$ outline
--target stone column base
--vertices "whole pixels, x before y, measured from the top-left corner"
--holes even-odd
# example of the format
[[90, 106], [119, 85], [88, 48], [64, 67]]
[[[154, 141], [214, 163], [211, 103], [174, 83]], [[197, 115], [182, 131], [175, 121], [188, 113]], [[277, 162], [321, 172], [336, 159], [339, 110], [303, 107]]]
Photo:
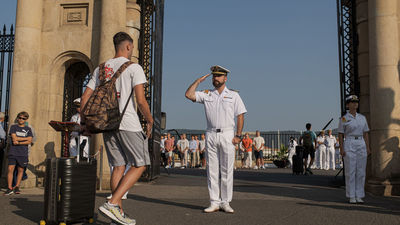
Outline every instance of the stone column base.
[[384, 181], [377, 179], [369, 179], [366, 184], [366, 191], [367, 191], [375, 195], [382, 196], [400, 196], [400, 179], [396, 179], [384, 180]]
[[101, 187], [100, 186], [100, 180], [99, 176], [97, 179], [97, 190], [111, 190], [110, 184], [110, 180], [111, 178], [110, 174], [105, 174], [102, 176]]

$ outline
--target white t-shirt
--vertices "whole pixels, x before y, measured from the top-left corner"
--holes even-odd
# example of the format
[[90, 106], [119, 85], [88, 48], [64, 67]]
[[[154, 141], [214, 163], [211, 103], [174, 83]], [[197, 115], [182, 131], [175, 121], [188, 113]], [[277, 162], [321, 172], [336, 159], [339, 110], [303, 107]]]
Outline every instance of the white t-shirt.
[[189, 148], [189, 141], [186, 139], [180, 139], [179, 141], [178, 139], [177, 146], [181, 147], [180, 148], [180, 151], [183, 151], [187, 148]]
[[[144, 72], [141, 66], [137, 64], [131, 64], [120, 76], [115, 82], [119, 103], [119, 107], [121, 114], [128, 100], [128, 98], [133, 88], [137, 85], [142, 84], [147, 82]], [[132, 95], [127, 108], [124, 114], [120, 124], [119, 130], [124, 130], [128, 131], [137, 132], [142, 131], [142, 129], [135, 107], [134, 99]], [[124, 57], [120, 57], [107, 60], [105, 64], [105, 68], [107, 72], [106, 76], [109, 80], [119, 68], [122, 64], [128, 61], [128, 59]], [[99, 75], [99, 67], [97, 67], [94, 72], [94, 73], [87, 86], [93, 90], [100, 84]]]
[[257, 149], [262, 150], [264, 149], [260, 148], [262, 149], [259, 148], [265, 144], [264, 138], [260, 136], [259, 137], [255, 137], [254, 136], [253, 143]]

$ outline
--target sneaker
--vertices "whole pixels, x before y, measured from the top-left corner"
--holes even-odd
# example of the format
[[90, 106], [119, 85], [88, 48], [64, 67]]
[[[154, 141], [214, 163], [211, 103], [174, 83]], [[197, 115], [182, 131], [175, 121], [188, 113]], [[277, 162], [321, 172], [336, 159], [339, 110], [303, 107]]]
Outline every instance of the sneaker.
[[214, 212], [219, 211], [220, 207], [220, 206], [213, 204], [211, 204], [208, 208], [204, 209], [205, 214], [206, 213], [210, 213]]
[[364, 203], [363, 199], [361, 198], [356, 198], [356, 202], [359, 203]]
[[349, 203], [352, 204], [356, 204], [357, 202], [355, 198], [350, 198]]
[[101, 206], [99, 207], [99, 211], [105, 216], [111, 219], [112, 220], [124, 225], [135, 225], [136, 223], [136, 221], [127, 217], [127, 216], [122, 213], [120, 207], [117, 205], [110, 204], [108, 201]]
[[14, 194], [14, 190], [12, 189], [7, 189], [7, 191], [2, 195], [10, 195]]
[[309, 174], [313, 175], [313, 173], [310, 168], [307, 168], [306, 170]]
[[227, 213], [234, 213], [234, 210], [230, 207], [229, 203], [225, 203], [227, 204], [222, 204], [221, 207], [222, 210]]
[[[128, 192], [126, 192], [122, 197], [121, 199], [124, 200], [128, 199], [127, 198], [127, 196]], [[112, 198], [112, 194], [111, 193], [108, 197], [107, 195], [107, 199], [110, 200]]]
[[15, 194], [20, 194], [21, 192], [18, 186], [14, 187], [13, 191], [14, 191]]
[[254, 169], [257, 170], [259, 168], [256, 166], [254, 166]]
[[128, 192], [126, 192], [122, 197], [121, 199], [124, 200], [128, 199], [127, 198]]

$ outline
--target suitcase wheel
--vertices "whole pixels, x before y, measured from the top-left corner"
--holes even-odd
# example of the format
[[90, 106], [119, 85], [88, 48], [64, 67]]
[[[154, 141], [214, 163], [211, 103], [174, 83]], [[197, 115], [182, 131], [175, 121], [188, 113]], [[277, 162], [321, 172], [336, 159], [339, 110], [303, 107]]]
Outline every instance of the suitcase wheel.
[[42, 225], [46, 225], [46, 221], [44, 220], [40, 220], [40, 223], [38, 224]]
[[60, 222], [59, 225], [66, 225], [66, 223], [64, 222]]
[[92, 218], [91, 217], [88, 221], [89, 225], [90, 224], [94, 223], [94, 219]]

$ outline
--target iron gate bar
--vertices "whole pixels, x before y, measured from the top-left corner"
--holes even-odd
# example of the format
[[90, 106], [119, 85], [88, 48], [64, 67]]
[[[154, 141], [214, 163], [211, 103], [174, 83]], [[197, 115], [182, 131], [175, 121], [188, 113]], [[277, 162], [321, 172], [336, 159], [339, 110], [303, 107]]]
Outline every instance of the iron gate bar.
[[[5, 115], [4, 130], [6, 131], [8, 130], [9, 116], [9, 104], [10, 92], [11, 82], [12, 64], [13, 60], [14, 42], [14, 29], [12, 24], [9, 32], [7, 35], [7, 30], [4, 24], [3, 30], [0, 34], [0, 109], [4, 109]], [[4, 70], [5, 69], [4, 65], [6, 56], [7, 58], [7, 69], [6, 78], [5, 103], [3, 104]]]
[[340, 88], [341, 104], [341, 112], [343, 116], [346, 111], [346, 104], [345, 100], [348, 95], [356, 94], [355, 95], [359, 96], [360, 92], [360, 86], [358, 78], [358, 39], [356, 25], [356, 0], [337, 0], [337, 15], [338, 37], [339, 63]]

